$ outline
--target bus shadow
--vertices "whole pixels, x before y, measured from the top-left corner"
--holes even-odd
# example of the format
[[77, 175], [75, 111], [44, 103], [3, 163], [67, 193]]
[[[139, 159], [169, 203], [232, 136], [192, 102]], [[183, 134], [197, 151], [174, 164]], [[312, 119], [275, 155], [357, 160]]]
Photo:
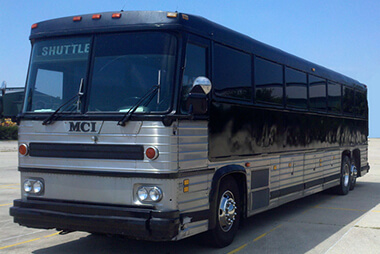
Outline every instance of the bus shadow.
[[[36, 250], [32, 252], [37, 254], [54, 253], [174, 253], [227, 253], [243, 245], [248, 244], [244, 248], [245, 252], [258, 252], [304, 253], [311, 250], [331, 238], [339, 238], [335, 236], [341, 229], [359, 218], [379, 204], [380, 196], [380, 183], [359, 181], [355, 189], [346, 196], [335, 195], [331, 191], [327, 191], [309, 196], [263, 213], [256, 215], [245, 220], [234, 241], [231, 245], [223, 249], [216, 249], [208, 246], [201, 235], [192, 237], [176, 242], [153, 242], [132, 240], [116, 236], [111, 237], [92, 235], [86, 235], [75, 240]], [[318, 247], [326, 250], [332, 245], [326, 244], [326, 247]]]

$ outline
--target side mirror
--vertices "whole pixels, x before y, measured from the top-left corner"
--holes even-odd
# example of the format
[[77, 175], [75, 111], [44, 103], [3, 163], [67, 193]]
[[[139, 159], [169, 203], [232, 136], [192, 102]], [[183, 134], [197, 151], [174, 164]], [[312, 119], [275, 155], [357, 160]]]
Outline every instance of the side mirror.
[[208, 78], [200, 76], [195, 79], [193, 83], [192, 89], [190, 90], [189, 95], [186, 102], [186, 107], [190, 114], [201, 115], [207, 113], [208, 109], [208, 96], [206, 96], [210, 93], [212, 86], [211, 82]]

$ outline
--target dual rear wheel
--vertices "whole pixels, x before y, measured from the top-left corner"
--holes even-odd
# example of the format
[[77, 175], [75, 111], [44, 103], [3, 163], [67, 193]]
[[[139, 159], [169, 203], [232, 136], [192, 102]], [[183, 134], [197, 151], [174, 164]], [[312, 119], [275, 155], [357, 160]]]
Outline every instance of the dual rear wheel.
[[348, 156], [344, 156], [342, 160], [341, 170], [340, 183], [340, 184], [337, 188], [337, 190], [338, 194], [343, 195], [347, 195], [349, 191], [354, 189], [356, 184], [357, 172], [356, 163], [354, 158], [350, 159]]

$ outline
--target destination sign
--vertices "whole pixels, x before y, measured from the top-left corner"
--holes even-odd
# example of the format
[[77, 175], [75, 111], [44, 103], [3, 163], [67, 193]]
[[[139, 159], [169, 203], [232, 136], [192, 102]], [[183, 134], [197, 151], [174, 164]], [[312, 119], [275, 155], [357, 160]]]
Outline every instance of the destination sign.
[[34, 48], [33, 61], [41, 61], [43, 62], [55, 60], [57, 61], [78, 60], [83, 60], [87, 59], [90, 52], [91, 45], [90, 38], [72, 38], [68, 39], [56, 39], [45, 41], [39, 41], [35, 43]]
[[90, 49], [90, 43], [87, 43], [83, 44], [70, 44], [66, 45], [48, 46], [42, 47], [41, 54], [43, 56], [69, 55], [82, 54], [88, 54]]

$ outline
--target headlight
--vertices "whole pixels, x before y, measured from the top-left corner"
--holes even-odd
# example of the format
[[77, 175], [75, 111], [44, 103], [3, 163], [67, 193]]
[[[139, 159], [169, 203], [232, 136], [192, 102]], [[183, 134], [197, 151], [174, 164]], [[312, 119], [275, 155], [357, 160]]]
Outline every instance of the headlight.
[[24, 182], [23, 186], [25, 193], [31, 194], [35, 194], [39, 195], [43, 194], [44, 190], [44, 188], [43, 179], [26, 179]]
[[148, 191], [144, 188], [146, 187], [140, 187], [137, 192], [138, 199], [141, 201], [145, 201], [146, 200], [148, 196]]
[[38, 194], [42, 192], [43, 188], [43, 183], [41, 181], [37, 180], [33, 185], [33, 192], [36, 194]]
[[146, 203], [147, 202], [158, 202], [162, 199], [163, 195], [163, 193], [161, 189], [159, 187], [155, 186], [140, 186], [137, 190], [136, 194], [139, 201]]
[[152, 201], [156, 202], [160, 200], [161, 200], [162, 196], [162, 192], [160, 188], [156, 187], [153, 187], [149, 192], [149, 196]]
[[24, 190], [26, 193], [30, 193], [32, 190], [33, 186], [32, 182], [28, 179], [29, 180], [24, 181], [24, 185], [22, 186], [24, 186]]

